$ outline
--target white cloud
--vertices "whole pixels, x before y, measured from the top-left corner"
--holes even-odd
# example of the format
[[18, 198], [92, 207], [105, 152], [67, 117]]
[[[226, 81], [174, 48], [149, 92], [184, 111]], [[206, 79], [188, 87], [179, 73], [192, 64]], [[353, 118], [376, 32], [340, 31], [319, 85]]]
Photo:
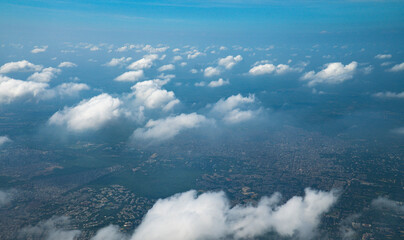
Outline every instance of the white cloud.
[[132, 82], [137, 81], [143, 78], [144, 77], [144, 73], [143, 70], [139, 70], [135, 71], [129, 71], [122, 74], [114, 79], [115, 81], [128, 82]]
[[171, 51], [175, 52], [179, 52], [181, 50], [178, 48], [176, 48]]
[[211, 67], [207, 67], [204, 71], [204, 76], [206, 77], [210, 77], [218, 75], [220, 75], [221, 72], [219, 68]]
[[75, 96], [81, 91], [85, 90], [89, 90], [90, 88], [87, 84], [81, 83], [63, 83], [59, 85], [52, 91], [54, 91], [60, 96]]
[[356, 71], [358, 63], [354, 61], [347, 65], [344, 65], [339, 62], [330, 63], [326, 64], [322, 70], [316, 73], [312, 71], [306, 73], [300, 78], [303, 80], [309, 81], [308, 84], [309, 86], [313, 86], [320, 83], [333, 84], [337, 84], [353, 78], [353, 76]]
[[92, 46], [90, 49], [90, 51], [96, 51], [100, 50], [100, 48], [96, 46]]
[[404, 127], [400, 127], [400, 128], [393, 129], [392, 132], [396, 134], [404, 135]]
[[60, 68], [64, 68], [64, 67], [66, 68], [77, 67], [77, 64], [71, 62], [65, 61], [67, 62], [62, 62], [57, 66]]
[[158, 68], [158, 71], [162, 72], [163, 71], [170, 71], [175, 70], [175, 66], [172, 64], [167, 64], [169, 65], [164, 65]]
[[117, 118], [121, 115], [121, 111], [120, 107], [122, 103], [118, 98], [114, 98], [107, 94], [103, 93], [90, 99], [83, 100], [77, 105], [73, 107], [65, 107], [63, 110], [59, 111], [52, 115], [48, 122], [51, 125], [65, 126], [69, 130], [74, 132], [78, 132], [88, 130], [98, 130], [109, 122]]
[[118, 52], [123, 52], [128, 50], [133, 49], [137, 47], [140, 47], [132, 44], [131, 45], [127, 45], [120, 47], [117, 49], [115, 50]]
[[336, 201], [337, 197], [334, 192], [325, 192], [306, 189], [304, 197], [295, 196], [280, 206], [281, 195], [276, 193], [270, 197], [263, 197], [256, 206], [250, 205], [245, 206], [241, 205], [231, 207], [230, 202], [223, 192], [209, 192], [198, 195], [194, 190], [172, 196], [168, 198], [158, 200], [148, 212], [141, 223], [132, 236], [131, 240], [174, 239], [178, 240], [205, 239], [252, 239], [269, 232], [275, 232], [281, 236], [302, 238], [306, 239], [314, 237], [322, 215], [329, 210]]
[[374, 57], [377, 59], [389, 59], [393, 56], [390, 54], [379, 54]]
[[203, 53], [198, 51], [199, 50], [193, 50], [188, 52], [186, 53], [188, 53], [187, 58], [190, 59], [194, 59], [198, 57], [198, 56], [202, 56], [207, 55]]
[[5, 136], [0, 136], [0, 147], [4, 144], [12, 141], [11, 140], [9, 137]]
[[396, 93], [388, 91], [386, 92], [380, 92], [373, 94], [374, 97], [385, 98], [404, 98], [404, 92], [398, 93]]
[[31, 50], [31, 53], [35, 53], [33, 54], [44, 52], [47, 50], [48, 46], [43, 46], [41, 47], [35, 46], [33, 50]]
[[49, 68], [45, 68], [40, 72], [36, 72], [29, 76], [27, 80], [29, 81], [42, 82], [50, 82], [55, 76], [61, 72], [61, 70], [56, 68], [48, 67]]
[[183, 58], [180, 56], [174, 56], [173, 59], [174, 62], [179, 61], [181, 61]]
[[40, 65], [35, 65], [31, 63], [26, 60], [21, 60], [23, 61], [11, 62], [5, 64], [0, 67], [0, 73], [3, 74], [13, 72], [18, 72], [25, 71], [23, 72], [32, 71], [38, 71], [42, 70], [43, 67]]
[[146, 55], [141, 59], [130, 64], [127, 68], [130, 69], [135, 70], [146, 69], [150, 68], [153, 64], [153, 61], [159, 58], [157, 54], [152, 54], [150, 55]]
[[380, 196], [376, 199], [372, 200], [371, 205], [376, 208], [383, 210], [385, 209], [395, 211], [393, 212], [400, 213], [404, 213], [404, 205], [400, 205], [399, 202], [394, 201], [387, 198], [388, 197], [382, 197]]
[[112, 58], [109, 62], [104, 64], [106, 66], [112, 67], [117, 66], [122, 66], [126, 63], [132, 60], [132, 58], [130, 57], [123, 57], [119, 58]]
[[24, 228], [20, 231], [20, 235], [21, 239], [34, 239], [55, 240], [74, 240], [78, 238], [82, 231], [76, 230], [70, 230], [66, 229], [70, 223], [70, 219], [65, 216], [55, 216], [47, 220], [39, 222], [36, 226], [29, 226]]
[[140, 82], [132, 86], [133, 94], [135, 97], [135, 103], [138, 105], [142, 105], [149, 109], [161, 108], [166, 111], [171, 109], [180, 102], [175, 96], [174, 92], [165, 90], [161, 88], [170, 78], [169, 77], [166, 81], [162, 81], [157, 79], [155, 80], [151, 80]]
[[[249, 74], [255, 76], [269, 74], [275, 73], [278, 74], [283, 74], [288, 72], [297, 71], [301, 71], [302, 69], [298, 67], [297, 68], [293, 68], [288, 65], [284, 64], [279, 64], [275, 66], [274, 64], [267, 63], [267, 61], [263, 60], [265, 61], [258, 62], [249, 70]], [[260, 63], [265, 63], [263, 64], [258, 64]]]
[[18, 80], [6, 77], [0, 75], [0, 103], [10, 103], [15, 100], [27, 97], [35, 97], [40, 95], [46, 92], [48, 85], [47, 83], [43, 83], [30, 81], [26, 81]]
[[185, 67], [187, 64], [187, 62], [181, 62], [180, 65], [181, 67]]
[[182, 131], [186, 129], [196, 128], [200, 126], [204, 123], [208, 121], [204, 116], [194, 113], [189, 114], [183, 114], [176, 116], [172, 117], [168, 117], [164, 119], [154, 120], [149, 120], [144, 128], [140, 128], [135, 130], [133, 134], [133, 139], [138, 139], [160, 141], [166, 140], [172, 138], [178, 134]]
[[[4, 191], [5, 190], [0, 190], [0, 207], [4, 206], [8, 204], [12, 201], [13, 196], [13, 192], [12, 190], [8, 190]], [[0, 145], [1, 147], [1, 143]]]
[[404, 69], [404, 61], [403, 63], [394, 65], [390, 70], [389, 68], [389, 71], [394, 72], [403, 71]]
[[260, 110], [249, 110], [251, 109], [242, 110], [246, 105], [254, 103], [255, 99], [254, 95], [249, 95], [248, 97], [244, 97], [240, 94], [231, 96], [226, 99], [221, 99], [216, 103], [214, 105], [211, 111], [214, 115], [218, 115], [223, 118], [224, 122], [232, 124], [243, 122], [251, 119], [255, 117], [259, 114]]
[[223, 80], [223, 78], [221, 78], [216, 81], [212, 81], [208, 84], [208, 88], [209, 87], [213, 88], [222, 86], [227, 85], [230, 83], [229, 80]]
[[150, 53], [159, 53], [164, 52], [170, 47], [165, 46], [167, 47], [161, 47], [155, 48], [150, 45], [147, 45], [141, 50], [146, 51]]
[[199, 82], [198, 82], [193, 85], [197, 87], [202, 87], [206, 85], [207, 84], [203, 81]]
[[243, 60], [242, 56], [241, 55], [237, 55], [236, 58], [230, 55], [224, 58], [219, 59], [218, 64], [220, 66], [222, 66], [229, 70], [230, 69], [234, 67], [237, 63]]
[[227, 50], [227, 47], [223, 46], [222, 46], [218, 49], [221, 51]]
[[193, 74], [199, 73], [198, 72], [198, 70], [196, 69], [192, 69], [189, 71]]
[[108, 226], [103, 228], [98, 231], [97, 232], [95, 236], [90, 239], [91, 240], [127, 240], [129, 237], [119, 231], [119, 227], [115, 225], [110, 225]]

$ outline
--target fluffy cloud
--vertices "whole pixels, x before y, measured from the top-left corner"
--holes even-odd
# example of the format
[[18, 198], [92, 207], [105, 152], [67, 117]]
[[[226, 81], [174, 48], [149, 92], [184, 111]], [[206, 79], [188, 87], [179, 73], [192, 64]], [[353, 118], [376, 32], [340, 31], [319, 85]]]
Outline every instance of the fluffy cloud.
[[308, 239], [313, 237], [322, 215], [330, 209], [337, 199], [335, 192], [325, 192], [306, 189], [304, 197], [295, 196], [280, 206], [281, 195], [276, 193], [270, 197], [263, 197], [256, 206], [250, 205], [245, 206], [239, 205], [231, 207], [229, 201], [223, 192], [212, 192], [204, 193], [198, 196], [196, 191], [190, 191], [175, 195], [169, 198], [158, 200], [148, 212], [140, 225], [135, 231], [131, 240], [149, 239], [147, 240], [160, 239], [193, 240], [200, 239], [251, 239], [269, 232], [275, 232], [282, 236]]
[[163, 71], [170, 71], [175, 69], [175, 66], [172, 64], [167, 64], [169, 65], [164, 65], [158, 68], [158, 71], [162, 72]]
[[150, 53], [161, 53], [166, 51], [169, 47], [165, 46], [167, 47], [161, 47], [155, 48], [150, 45], [145, 45], [147, 46], [144, 46], [142, 50], [145, 51], [149, 52]]
[[[0, 207], [4, 206], [8, 204], [12, 201], [13, 196], [13, 192], [12, 190], [4, 191], [5, 190], [0, 190]], [[1, 138], [0, 140], [1, 142]], [[1, 143], [0, 145], [1, 147]]]
[[194, 59], [198, 57], [198, 56], [202, 56], [207, 54], [202, 53], [197, 50], [193, 50], [188, 52], [186, 53], [188, 53], [187, 58], [190, 59]]
[[0, 147], [4, 144], [8, 142], [11, 142], [11, 139], [6, 136], [0, 136]]
[[180, 56], [174, 56], [173, 59], [174, 62], [179, 61], [181, 61], [183, 58]]
[[56, 68], [48, 67], [49, 68], [45, 68], [40, 72], [36, 72], [29, 76], [27, 80], [31, 81], [40, 82], [50, 82], [55, 76], [61, 72], [61, 70]]
[[208, 121], [204, 116], [194, 113], [189, 114], [183, 114], [176, 116], [172, 117], [168, 117], [164, 119], [154, 120], [149, 120], [144, 128], [140, 128], [135, 130], [133, 134], [134, 139], [161, 141], [166, 140], [172, 138], [178, 134], [182, 131], [186, 129], [196, 128], [200, 126]]
[[394, 65], [390, 70], [389, 68], [389, 71], [394, 72], [403, 71], [404, 69], [404, 61], [403, 63]]
[[35, 46], [33, 50], [31, 50], [31, 53], [35, 53], [33, 54], [44, 52], [47, 50], [48, 46], [43, 46], [41, 47]]
[[385, 98], [404, 98], [404, 92], [398, 93], [396, 93], [388, 91], [386, 92], [380, 92], [373, 94], [374, 97]]
[[47, 220], [39, 222], [36, 226], [30, 226], [23, 228], [20, 232], [20, 239], [34, 239], [55, 240], [73, 240], [78, 238], [82, 231], [76, 230], [70, 230], [66, 229], [70, 223], [70, 219], [65, 216], [55, 216]]
[[301, 79], [307, 81], [309, 86], [313, 86], [320, 83], [333, 84], [337, 84], [353, 78], [353, 76], [356, 71], [358, 63], [354, 61], [347, 65], [344, 65], [339, 62], [330, 63], [326, 64], [322, 70], [316, 73], [313, 71], [308, 72], [303, 75]]
[[27, 71], [38, 71], [42, 70], [43, 67], [40, 65], [35, 65], [31, 63], [26, 60], [21, 60], [23, 61], [11, 62], [7, 63], [1, 66], [0, 69], [0, 73], [3, 74], [12, 72]]
[[66, 68], [77, 67], [77, 64], [71, 62], [65, 61], [67, 62], [62, 62], [57, 66], [60, 68]]
[[118, 118], [121, 114], [122, 109], [121, 111], [120, 107], [122, 103], [118, 98], [114, 98], [107, 94], [103, 93], [90, 99], [83, 100], [77, 105], [73, 107], [66, 107], [62, 110], [57, 112], [50, 118], [48, 122], [50, 125], [65, 126], [69, 131], [78, 132], [89, 130], [98, 130], [106, 124], [111, 121]]
[[170, 78], [169, 78], [164, 81], [156, 79], [157, 80], [151, 80], [140, 82], [132, 86], [133, 94], [135, 97], [135, 101], [137, 105], [142, 105], [150, 109], [161, 108], [166, 111], [171, 109], [180, 102], [175, 96], [174, 92], [165, 90], [161, 88]]
[[208, 88], [209, 87], [213, 88], [222, 86], [227, 85], [230, 83], [229, 80], [223, 80], [223, 78], [221, 78], [216, 81], [212, 81], [208, 84]]
[[260, 110], [255, 110], [245, 109], [246, 105], [254, 103], [255, 99], [254, 95], [249, 95], [248, 97], [244, 97], [240, 94], [231, 96], [226, 99], [221, 99], [216, 103], [214, 105], [211, 111], [212, 114], [221, 116], [225, 122], [233, 124], [249, 120], [253, 118], [259, 114]]
[[207, 67], [204, 71], [204, 76], [206, 77], [210, 77], [219, 75], [221, 72], [219, 68], [213, 67]]
[[219, 59], [218, 64], [219, 66], [223, 66], [224, 68], [228, 69], [228, 70], [232, 68], [239, 62], [243, 60], [242, 56], [241, 55], [237, 55], [236, 58], [230, 55], [224, 58]]
[[103, 228], [98, 231], [97, 232], [95, 236], [90, 239], [92, 240], [127, 240], [129, 237], [119, 231], [119, 227], [115, 225], [110, 225], [108, 226]]
[[372, 200], [371, 205], [376, 208], [383, 210], [385, 209], [393, 211], [399, 213], [404, 213], [404, 205], [400, 205], [399, 202], [394, 201], [389, 199], [385, 197], [379, 197], [376, 199]]
[[85, 90], [89, 90], [90, 88], [87, 84], [81, 83], [63, 83], [59, 85], [54, 89], [49, 91], [55, 92], [57, 95], [62, 96], [75, 96], [81, 91]]
[[132, 60], [132, 58], [130, 57], [124, 58], [126, 57], [123, 57], [119, 58], [113, 58], [108, 62], [103, 65], [111, 67], [117, 66], [121, 66], [128, 62]]
[[152, 54], [150, 55], [146, 55], [141, 59], [130, 64], [127, 68], [133, 70], [147, 69], [151, 67], [153, 65], [153, 61], [159, 58], [157, 54]]
[[144, 73], [143, 70], [139, 70], [135, 71], [129, 71], [122, 74], [114, 79], [115, 81], [128, 82], [132, 82], [137, 81], [143, 78], [144, 77]]
[[389, 59], [393, 56], [390, 54], [379, 54], [374, 57], [377, 59]]
[[29, 97], [36, 97], [46, 92], [49, 84], [40, 82], [26, 81], [18, 80], [6, 77], [0, 75], [0, 103], [10, 103], [18, 99]]
[[301, 69], [299, 68], [293, 68], [288, 65], [284, 64], [279, 64], [276, 66], [272, 64], [268, 63], [264, 63], [266, 64], [262, 64], [254, 66], [249, 70], [249, 74], [255, 76], [269, 74], [275, 73], [278, 74], [282, 74], [293, 71], [301, 71]]

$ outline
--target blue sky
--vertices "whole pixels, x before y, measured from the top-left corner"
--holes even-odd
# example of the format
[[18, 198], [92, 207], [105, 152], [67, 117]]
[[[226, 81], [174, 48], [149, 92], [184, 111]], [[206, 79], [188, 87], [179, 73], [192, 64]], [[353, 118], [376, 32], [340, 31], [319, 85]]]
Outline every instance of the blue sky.
[[93, 40], [101, 37], [115, 41], [127, 42], [127, 38], [135, 38], [141, 41], [179, 41], [184, 38], [188, 41], [205, 40], [252, 42], [262, 42], [271, 39], [276, 39], [280, 41], [291, 41], [290, 37], [299, 33], [299, 37], [312, 39], [318, 37], [320, 32], [326, 32], [333, 35], [332, 38], [339, 37], [353, 38], [352, 35], [356, 35], [363, 40], [367, 38], [374, 38], [381, 34], [388, 35], [393, 38], [402, 37], [404, 26], [404, 1], [241, 1], [104, 1], [52, 1], [40, 0], [38, 1], [0, 1], [0, 19], [1, 28], [0, 35], [3, 40], [11, 41], [16, 38], [27, 39], [83, 40], [88, 39]]

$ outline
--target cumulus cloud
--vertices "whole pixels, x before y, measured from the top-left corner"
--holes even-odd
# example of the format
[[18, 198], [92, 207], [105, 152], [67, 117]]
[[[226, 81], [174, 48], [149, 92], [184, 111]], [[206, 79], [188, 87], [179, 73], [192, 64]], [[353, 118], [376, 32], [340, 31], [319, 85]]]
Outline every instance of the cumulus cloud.
[[340, 62], [329, 63], [324, 66], [323, 70], [318, 72], [312, 71], [306, 73], [300, 78], [303, 80], [308, 81], [308, 86], [312, 86], [323, 83], [330, 84], [338, 84], [353, 78], [353, 76], [356, 71], [358, 63], [354, 61], [347, 65], [344, 65]]
[[66, 68], [77, 67], [77, 64], [76, 64], [72, 62], [64, 61], [66, 62], [62, 62], [57, 66], [60, 68]]
[[144, 77], [144, 73], [143, 70], [138, 70], [134, 71], [129, 71], [122, 74], [114, 79], [115, 81], [128, 82], [132, 82], [137, 81], [143, 78]]
[[133, 49], [137, 47], [139, 46], [137, 46], [132, 44], [130, 45], [126, 44], [128, 45], [125, 45], [115, 50], [118, 52], [123, 52], [128, 50]]
[[181, 61], [183, 58], [180, 56], [174, 56], [173, 59], [174, 62], [179, 61]]
[[157, 48], [150, 46], [152, 45], [147, 45], [145, 46], [144, 46], [142, 50], [145, 51], [149, 52], [150, 53], [161, 53], [166, 51], [169, 47], [165, 46], [166, 47], [157, 47]]
[[128, 62], [132, 60], [132, 58], [130, 57], [123, 57], [119, 58], [113, 58], [108, 62], [103, 65], [111, 67], [118, 66], [122, 66]]
[[171, 71], [175, 69], [175, 66], [172, 64], [167, 64], [169, 65], [164, 65], [158, 68], [158, 71], [162, 72], [165, 71]]
[[161, 108], [165, 111], [171, 110], [174, 106], [180, 102], [175, 96], [174, 92], [163, 89], [162, 90], [162, 86], [171, 78], [166, 78], [166, 80], [164, 81], [156, 79], [155, 80], [151, 80], [140, 82], [131, 87], [133, 91], [133, 96], [135, 96], [135, 101], [136, 105], [142, 105], [149, 109]]
[[208, 84], [208, 88], [209, 87], [213, 88], [222, 86], [227, 85], [230, 83], [229, 80], [223, 80], [223, 78], [221, 78], [216, 81], [212, 81]]
[[130, 64], [127, 68], [133, 70], [147, 69], [151, 67], [153, 65], [153, 61], [159, 58], [157, 54], [149, 54], [151, 55], [146, 55], [141, 59]]
[[13, 72], [20, 72], [25, 71], [23, 72], [32, 71], [38, 71], [42, 70], [43, 67], [40, 65], [36, 65], [31, 63], [26, 60], [21, 60], [23, 61], [11, 62], [7, 63], [1, 66], [0, 69], [0, 73], [3, 74]]
[[86, 90], [89, 90], [90, 88], [87, 84], [81, 83], [63, 83], [59, 85], [54, 89], [52, 91], [56, 93], [57, 95], [62, 96], [77, 96], [79, 92]]
[[20, 232], [20, 238], [25, 239], [33, 239], [56, 240], [74, 240], [78, 238], [82, 231], [76, 230], [69, 230], [68, 227], [70, 223], [70, 219], [65, 216], [55, 216], [47, 220], [39, 222], [37, 225], [24, 227]]
[[209, 121], [204, 116], [196, 113], [192, 113], [190, 114], [183, 114], [176, 116], [171, 116], [164, 119], [152, 120], [148, 121], [144, 128], [140, 128], [135, 130], [132, 137], [136, 140], [146, 140], [161, 141], [166, 140], [172, 138], [177, 135], [182, 131], [188, 129], [196, 128]]
[[393, 211], [399, 213], [404, 213], [404, 205], [403, 205], [398, 202], [391, 200], [386, 197], [382, 197], [380, 196], [376, 199], [372, 200], [371, 205], [376, 208], [382, 210], [388, 210]]
[[4, 144], [12, 141], [11, 140], [9, 137], [5, 136], [0, 136], [0, 147]]
[[404, 61], [403, 63], [394, 65], [390, 70], [389, 68], [389, 71], [394, 72], [403, 71], [404, 69]]
[[[12, 201], [14, 191], [12, 190], [0, 190], [0, 207], [4, 206], [8, 204]], [[0, 136], [0, 140], [1, 142], [1, 138]], [[0, 145], [1, 147], [1, 143], [0, 141]]]
[[120, 116], [122, 111], [120, 107], [122, 103], [118, 98], [114, 98], [107, 94], [103, 93], [90, 99], [83, 100], [77, 105], [73, 107], [66, 107], [52, 115], [52, 117], [47, 121], [51, 125], [62, 126], [66, 127], [68, 131], [79, 132], [89, 130], [98, 130], [112, 120], [116, 119]]
[[187, 56], [188, 59], [194, 59], [198, 57], [198, 56], [202, 56], [207, 55], [201, 52], [198, 52], [200, 51], [194, 49], [194, 50], [186, 52], [188, 53]]
[[178, 240], [207, 239], [251, 239], [269, 232], [275, 232], [281, 236], [308, 239], [314, 237], [322, 215], [330, 209], [338, 199], [334, 191], [327, 192], [305, 189], [305, 197], [296, 196], [290, 199], [285, 204], [280, 205], [281, 196], [278, 192], [269, 197], [264, 197], [255, 205], [239, 205], [231, 207], [229, 201], [223, 192], [209, 192], [198, 195], [194, 190], [172, 196], [166, 199], [159, 199], [148, 212], [141, 223], [132, 236], [131, 240], [174, 239]]
[[30, 81], [24, 81], [10, 78], [0, 75], [0, 103], [10, 103], [18, 99], [30, 97], [36, 97], [42, 94], [46, 93], [48, 87], [47, 83], [36, 82]]
[[230, 69], [234, 67], [237, 63], [243, 60], [242, 56], [241, 55], [237, 55], [236, 58], [230, 55], [224, 58], [219, 59], [218, 64], [219, 66], [223, 66], [224, 68], [229, 70]]
[[207, 67], [204, 71], [204, 76], [206, 77], [210, 77], [220, 75], [221, 72], [219, 68], [213, 67]]
[[374, 57], [377, 59], [389, 59], [393, 56], [390, 54], [378, 54]]
[[380, 92], [373, 94], [374, 97], [383, 98], [404, 98], [404, 92], [398, 93], [388, 91], [386, 92]]
[[50, 82], [55, 76], [61, 72], [61, 70], [56, 68], [48, 67], [49, 68], [45, 68], [40, 72], [36, 72], [29, 76], [27, 80], [31, 81], [40, 82]]
[[303, 69], [299, 68], [293, 68], [288, 65], [284, 64], [279, 64], [275, 66], [274, 64], [266, 63], [265, 62], [267, 61], [263, 61], [264, 64], [259, 64], [254, 66], [249, 70], [249, 74], [255, 76], [269, 74], [275, 73], [276, 74], [283, 74], [289, 72], [296, 71], [300, 71]]
[[231, 96], [226, 99], [220, 99], [212, 108], [211, 113], [215, 115], [219, 115], [227, 123], [238, 123], [249, 120], [257, 116], [260, 110], [244, 109], [250, 105], [255, 102], [255, 95], [249, 95], [248, 97], [244, 97], [240, 94]]
[[98, 231], [97, 232], [95, 236], [90, 239], [92, 240], [125, 240], [129, 239], [129, 237], [119, 231], [119, 227], [115, 225], [110, 225], [108, 226], [103, 228]]
[[39, 46], [35, 46], [33, 50], [31, 50], [31, 53], [35, 53], [33, 54], [44, 52], [47, 50], [48, 46], [44, 46], [40, 47]]

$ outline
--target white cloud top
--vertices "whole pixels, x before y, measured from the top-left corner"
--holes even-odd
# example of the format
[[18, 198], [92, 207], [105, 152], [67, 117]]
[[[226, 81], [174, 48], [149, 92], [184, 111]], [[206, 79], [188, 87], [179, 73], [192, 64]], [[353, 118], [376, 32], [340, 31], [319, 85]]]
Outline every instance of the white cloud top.
[[161, 141], [166, 140], [172, 138], [178, 134], [182, 131], [186, 129], [196, 128], [200, 126], [204, 123], [208, 121], [204, 116], [194, 113], [189, 114], [183, 114], [176, 116], [172, 117], [168, 117], [164, 119], [154, 120], [149, 120], [144, 128], [140, 128], [135, 130], [133, 134], [134, 139], [148, 140]]
[[304, 74], [301, 79], [308, 81], [308, 86], [312, 86], [323, 83], [328, 84], [338, 84], [350, 79], [352, 79], [356, 71], [358, 63], [354, 61], [347, 65], [344, 65], [340, 62], [329, 63], [324, 66], [323, 70], [317, 72], [311, 71]]
[[152, 54], [150, 55], [146, 55], [141, 59], [130, 64], [127, 68], [133, 70], [147, 69], [151, 67], [153, 65], [153, 61], [159, 58], [157, 54]]
[[75, 132], [79, 132], [89, 130], [98, 130], [106, 124], [111, 121], [118, 118], [121, 114], [121, 110], [120, 107], [122, 103], [118, 98], [114, 98], [107, 94], [103, 93], [90, 99], [84, 100], [77, 105], [73, 107], [66, 107], [62, 110], [55, 113], [48, 121], [50, 125], [65, 126], [69, 130]]
[[208, 84], [208, 88], [209, 87], [213, 88], [222, 86], [227, 85], [230, 83], [229, 80], [223, 80], [223, 78], [221, 78], [216, 81], [212, 81]]
[[61, 72], [61, 70], [56, 68], [48, 67], [49, 68], [45, 68], [40, 72], [36, 72], [29, 76], [27, 80], [29, 81], [42, 82], [50, 82], [53, 78], [57, 77], [55, 76]]
[[43, 46], [41, 47], [35, 46], [33, 50], [31, 50], [31, 53], [35, 53], [33, 54], [44, 52], [47, 50], [48, 46]]
[[132, 60], [132, 58], [130, 57], [123, 57], [119, 58], [113, 58], [108, 62], [105, 64], [103, 65], [111, 67], [118, 66], [122, 66], [126, 63]]
[[175, 66], [172, 64], [167, 64], [169, 65], [164, 65], [158, 68], [158, 71], [162, 72], [165, 71], [170, 71], [175, 70]]
[[204, 71], [204, 76], [206, 77], [210, 77], [220, 75], [221, 72], [219, 68], [211, 67], [207, 67]]
[[241, 55], [237, 55], [236, 58], [230, 55], [224, 58], [219, 59], [218, 64], [219, 66], [223, 66], [224, 67], [228, 70], [233, 68], [237, 63], [243, 60], [242, 56]]
[[18, 99], [29, 97], [35, 97], [46, 92], [48, 84], [39, 82], [28, 81], [24, 81], [10, 78], [0, 75], [0, 103], [10, 103]]
[[23, 61], [11, 62], [7, 63], [1, 66], [0, 69], [0, 73], [3, 74], [14, 72], [21, 72], [38, 71], [42, 70], [43, 67], [40, 65], [36, 65], [31, 63], [26, 60], [21, 60]]
[[389, 59], [393, 56], [390, 54], [379, 54], [374, 57], [377, 59]]
[[128, 82], [132, 82], [137, 81], [143, 78], [144, 77], [144, 73], [143, 70], [139, 70], [135, 71], [129, 71], [122, 74], [114, 79], [115, 81]]
[[11, 142], [11, 139], [9, 137], [5, 136], [0, 136], [0, 147], [4, 144], [8, 142]]
[[60, 68], [68, 68], [77, 67], [77, 63], [76, 65], [75, 63], [66, 61], [67, 62], [62, 62], [57, 66]]
[[244, 97], [240, 94], [231, 96], [226, 99], [220, 99], [213, 107], [211, 111], [214, 114], [218, 115], [222, 117], [224, 122], [232, 124], [243, 122], [251, 119], [257, 116], [260, 110], [251, 110], [249, 109], [241, 110], [246, 107], [246, 105], [254, 103], [255, 99], [254, 95], [249, 95], [248, 97]]
[[403, 63], [394, 65], [391, 69], [388, 70], [392, 72], [396, 72], [403, 71], [404, 69], [404, 61]]

